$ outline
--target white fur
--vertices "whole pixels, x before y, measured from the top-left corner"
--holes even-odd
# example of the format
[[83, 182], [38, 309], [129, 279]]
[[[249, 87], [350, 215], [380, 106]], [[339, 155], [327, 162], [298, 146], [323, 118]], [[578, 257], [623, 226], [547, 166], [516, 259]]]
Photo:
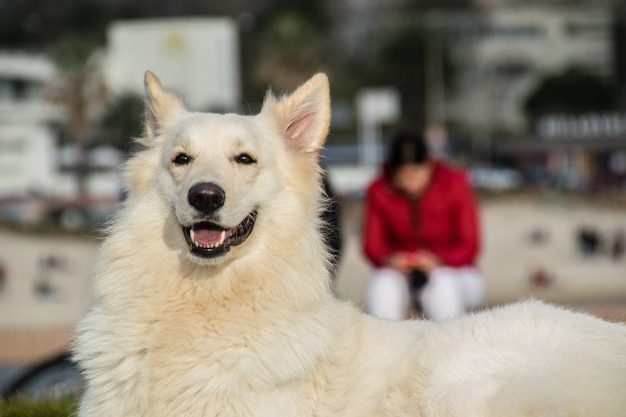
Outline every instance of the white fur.
[[[328, 130], [329, 98], [326, 76], [317, 75], [293, 93], [279, 99], [269, 95], [260, 114], [253, 116], [189, 113], [177, 97], [162, 89], [157, 77], [147, 73], [148, 112], [144, 142], [147, 147], [127, 164], [128, 197], [102, 245], [95, 274], [95, 303], [77, 327], [74, 351], [89, 384], [80, 405], [80, 416], [168, 416], [187, 417], [230, 416], [464, 416], [626, 416], [626, 327], [532, 301], [437, 324], [423, 321], [395, 323], [375, 319], [334, 298], [329, 290], [327, 253], [319, 232], [320, 189], [317, 156]], [[224, 226], [235, 226], [253, 209], [259, 210], [255, 228], [247, 240], [219, 259], [202, 259], [191, 255], [180, 228], [195, 216], [185, 197], [190, 186], [199, 181], [212, 181], [223, 187], [227, 196], [219, 215]], [[258, 163], [244, 166], [233, 162], [233, 156], [242, 151], [254, 156]], [[172, 164], [172, 158], [181, 150], [193, 157], [193, 162], [182, 167]]]

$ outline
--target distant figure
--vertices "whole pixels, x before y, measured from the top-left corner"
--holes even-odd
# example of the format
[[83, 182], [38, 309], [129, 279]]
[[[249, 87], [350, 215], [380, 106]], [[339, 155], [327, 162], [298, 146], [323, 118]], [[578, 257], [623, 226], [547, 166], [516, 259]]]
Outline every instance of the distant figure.
[[590, 256], [598, 254], [601, 250], [602, 244], [602, 240], [600, 234], [597, 229], [591, 226], [583, 226], [578, 229], [577, 236], [578, 245], [580, 253], [584, 256]]
[[547, 271], [544, 267], [540, 266], [530, 273], [530, 282], [532, 286], [539, 287], [548, 287], [554, 280], [554, 276]]
[[548, 241], [549, 237], [549, 233], [543, 228], [537, 227], [530, 231], [529, 238], [531, 244], [535, 245], [539, 245], [544, 244]]
[[407, 318], [412, 303], [416, 300], [426, 318], [439, 321], [460, 315], [483, 304], [483, 284], [475, 263], [479, 251], [480, 233], [477, 209], [473, 194], [465, 173], [430, 156], [422, 134], [409, 131], [398, 134], [392, 139], [383, 173], [368, 186], [364, 217], [363, 246], [365, 254], [376, 268], [369, 285], [367, 301], [368, 312], [376, 316], [396, 320]]
[[55, 296], [57, 291], [56, 287], [52, 285], [51, 281], [49, 277], [45, 276], [46, 277], [41, 277], [35, 281], [34, 291], [36, 295], [39, 299], [49, 299]]
[[615, 260], [620, 260], [624, 255], [626, 248], [626, 236], [624, 230], [620, 229], [615, 231], [613, 238], [612, 246], [611, 251], [612, 258]]
[[3, 262], [1, 260], [0, 263], [0, 293], [3, 291], [6, 285], [7, 279], [7, 275], [5, 266]]
[[59, 300], [61, 289], [58, 285], [55, 285], [53, 278], [54, 274], [62, 273], [62, 274], [67, 272], [69, 263], [67, 259], [61, 256], [51, 254], [40, 257], [37, 270], [37, 274], [34, 280], [34, 286], [33, 291], [38, 298], [44, 300]]

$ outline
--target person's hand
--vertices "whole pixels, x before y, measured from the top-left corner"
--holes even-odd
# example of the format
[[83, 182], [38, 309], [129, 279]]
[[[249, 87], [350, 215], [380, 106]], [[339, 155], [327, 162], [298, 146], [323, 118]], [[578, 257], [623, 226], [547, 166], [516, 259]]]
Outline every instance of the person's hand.
[[398, 252], [393, 254], [387, 258], [385, 264], [386, 266], [406, 275], [412, 267], [407, 263], [408, 258], [406, 253]]
[[441, 261], [436, 255], [429, 251], [425, 250], [417, 251], [415, 258], [415, 265], [410, 265], [416, 268], [420, 268], [427, 273], [431, 273], [434, 269], [442, 265]]

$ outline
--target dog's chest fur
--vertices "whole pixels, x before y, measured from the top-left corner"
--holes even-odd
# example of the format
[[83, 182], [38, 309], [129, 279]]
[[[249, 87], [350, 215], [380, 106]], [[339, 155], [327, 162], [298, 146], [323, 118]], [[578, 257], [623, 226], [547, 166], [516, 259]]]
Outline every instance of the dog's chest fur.
[[[107, 370], [108, 383], [101, 385], [101, 389], [115, 394], [116, 399], [107, 403], [108, 407], [126, 407], [115, 412], [138, 415], [180, 415], [191, 416], [203, 409], [203, 416], [275, 415], [276, 410], [286, 411], [290, 415], [306, 415], [306, 409], [313, 410], [313, 400], [324, 387], [311, 383], [311, 379], [324, 370], [315, 368], [326, 353], [329, 330], [328, 321], [309, 314], [293, 317], [244, 308], [219, 309], [199, 308], [198, 300], [169, 305], [161, 301], [160, 315], [150, 318], [137, 311], [139, 320], [132, 320], [125, 315], [124, 326], [115, 325], [122, 318], [109, 315], [98, 316], [98, 309], [93, 310], [92, 319], [101, 322], [91, 328], [108, 329], [116, 334], [105, 334], [95, 330], [87, 337], [99, 341], [96, 354], [85, 362], [89, 364], [102, 360], [117, 366]], [[299, 333], [304, 337], [287, 337]]]

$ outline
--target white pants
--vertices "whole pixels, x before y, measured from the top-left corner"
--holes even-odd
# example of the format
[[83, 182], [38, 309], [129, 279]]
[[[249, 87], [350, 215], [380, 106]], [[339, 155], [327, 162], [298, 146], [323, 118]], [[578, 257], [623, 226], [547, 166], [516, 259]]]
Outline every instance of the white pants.
[[483, 283], [480, 275], [476, 269], [472, 267], [455, 268], [449, 267], [440, 267], [431, 272], [425, 285], [414, 294], [410, 294], [407, 277], [395, 270], [388, 268], [377, 269], [372, 276], [368, 290], [367, 299], [367, 308], [369, 313], [377, 317], [395, 320], [402, 320], [407, 317], [411, 307], [412, 298], [418, 301], [426, 318], [436, 321], [441, 321], [464, 314], [469, 310], [480, 307], [483, 303]]

